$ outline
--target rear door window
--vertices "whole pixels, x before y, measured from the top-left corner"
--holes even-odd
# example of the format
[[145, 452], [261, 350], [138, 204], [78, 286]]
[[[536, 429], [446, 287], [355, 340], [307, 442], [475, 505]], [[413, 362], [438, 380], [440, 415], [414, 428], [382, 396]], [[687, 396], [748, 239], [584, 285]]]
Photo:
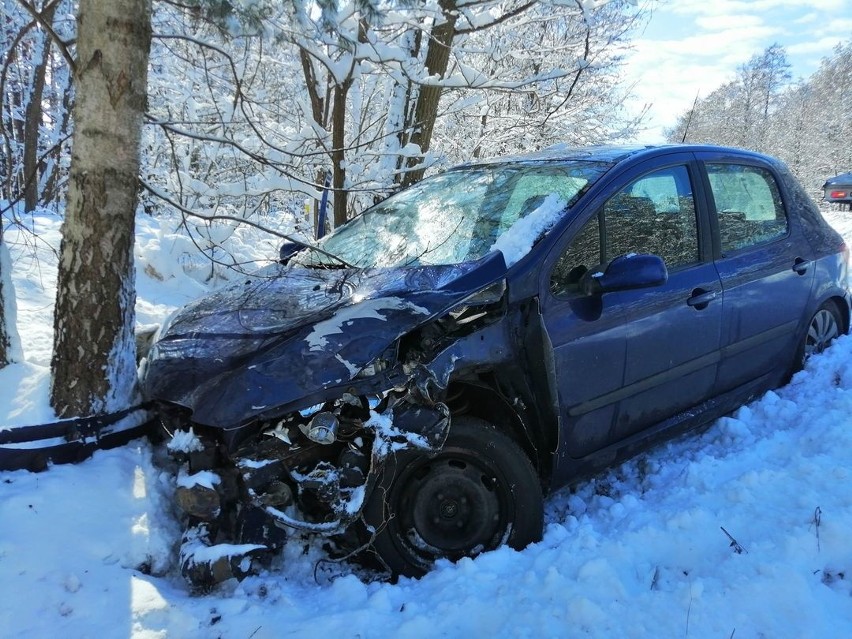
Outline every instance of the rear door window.
[[784, 237], [788, 234], [788, 220], [778, 187], [772, 174], [766, 169], [754, 166], [726, 163], [707, 163], [706, 168], [717, 213], [722, 254], [726, 254], [769, 242]]

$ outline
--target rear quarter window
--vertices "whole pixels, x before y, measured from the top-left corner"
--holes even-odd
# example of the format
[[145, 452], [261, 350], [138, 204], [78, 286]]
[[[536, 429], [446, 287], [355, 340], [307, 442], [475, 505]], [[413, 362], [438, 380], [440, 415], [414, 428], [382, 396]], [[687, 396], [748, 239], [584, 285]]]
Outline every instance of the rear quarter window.
[[769, 242], [787, 235], [789, 227], [786, 211], [775, 179], [771, 172], [761, 167], [726, 163], [708, 163], [706, 167], [718, 218], [721, 248], [724, 254]]

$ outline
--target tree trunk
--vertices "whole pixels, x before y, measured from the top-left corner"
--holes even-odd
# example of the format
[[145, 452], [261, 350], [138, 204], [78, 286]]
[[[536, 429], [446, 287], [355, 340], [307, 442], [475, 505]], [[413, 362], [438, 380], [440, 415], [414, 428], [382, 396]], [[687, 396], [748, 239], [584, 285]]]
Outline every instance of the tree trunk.
[[10, 363], [10, 356], [11, 344], [7, 323], [11, 323], [12, 319], [8, 315], [5, 302], [8, 296], [6, 284], [7, 280], [11, 279], [11, 274], [7, 268], [7, 260], [4, 259], [6, 254], [7, 249], [2, 240], [2, 220], [0, 220], [0, 368], [4, 367]]
[[15, 295], [11, 275], [11, 264], [8, 249], [3, 240], [3, 226], [0, 222], [0, 369], [21, 358], [20, 340], [15, 328], [16, 313]]
[[147, 66], [151, 35], [150, 0], [81, 0], [78, 15], [77, 63], [75, 72], [76, 100], [73, 112], [74, 130], [67, 206], [60, 256], [54, 328], [54, 348], [52, 362], [51, 404], [61, 417], [117, 410], [129, 402], [135, 387], [134, 306], [133, 248], [141, 124], [146, 102]]
[[[334, 102], [331, 115], [332, 141], [331, 157], [332, 163], [332, 181], [334, 224], [335, 229], [347, 221], [347, 211], [348, 193], [345, 188], [346, 177], [345, 158], [346, 108], [347, 95], [353, 83], [353, 73], [356, 65], [361, 62], [354, 62], [347, 78], [334, 86]], [[369, 26], [366, 20], [362, 18], [359, 22], [358, 41], [363, 44], [367, 42], [367, 34]]]
[[[433, 78], [443, 79], [448, 67], [458, 14], [455, 0], [438, 0], [445, 21], [433, 27], [430, 36], [425, 63], [427, 74]], [[439, 83], [420, 86], [414, 117], [414, 132], [409, 141], [419, 146], [423, 156], [429, 150], [442, 90]], [[406, 172], [402, 186], [409, 186], [423, 178], [425, 167], [413, 168], [423, 162], [422, 157], [410, 157], [407, 164], [410, 170]]]
[[[40, 130], [40, 125], [43, 115], [42, 103], [46, 77], [46, 72], [50, 57], [51, 40], [45, 30], [41, 29], [42, 46], [41, 57], [34, 71], [32, 90], [27, 101], [23, 159], [24, 176], [25, 212], [31, 212], [37, 207], [39, 200], [39, 184], [38, 165]], [[52, 23], [57, 4], [53, 3], [47, 6], [42, 15], [45, 22]]]
[[[61, 200], [60, 185], [62, 175], [61, 164], [61, 159], [66, 150], [66, 144], [57, 144], [48, 158], [48, 171], [44, 187], [41, 194], [41, 200], [43, 204], [47, 205], [53, 202], [57, 202]], [[70, 118], [73, 93], [70, 86], [71, 82], [69, 81], [62, 94], [61, 107], [53, 107], [54, 113], [61, 112], [61, 123], [56, 132], [56, 139], [65, 139], [70, 126]]]
[[309, 55], [304, 48], [300, 48], [299, 51], [305, 84], [310, 100], [312, 116], [315, 122], [320, 126], [324, 126], [324, 100], [319, 94], [317, 88], [317, 78]]
[[344, 165], [345, 159], [345, 151], [346, 97], [352, 81], [346, 81], [341, 85], [336, 85], [334, 89], [334, 101], [332, 113], [332, 148], [331, 152], [332, 166], [332, 182], [334, 225], [334, 229], [345, 223], [347, 218], [347, 193], [345, 189], [345, 181], [346, 173]]

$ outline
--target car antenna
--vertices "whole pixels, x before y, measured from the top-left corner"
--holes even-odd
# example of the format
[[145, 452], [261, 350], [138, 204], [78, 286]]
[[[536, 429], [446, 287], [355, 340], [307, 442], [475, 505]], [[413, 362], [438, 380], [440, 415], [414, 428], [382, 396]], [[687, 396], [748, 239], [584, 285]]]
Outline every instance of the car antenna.
[[680, 143], [685, 143], [689, 127], [696, 107], [700, 92], [700, 88], [696, 94], [692, 108], [690, 111], [685, 127], [683, 135]]

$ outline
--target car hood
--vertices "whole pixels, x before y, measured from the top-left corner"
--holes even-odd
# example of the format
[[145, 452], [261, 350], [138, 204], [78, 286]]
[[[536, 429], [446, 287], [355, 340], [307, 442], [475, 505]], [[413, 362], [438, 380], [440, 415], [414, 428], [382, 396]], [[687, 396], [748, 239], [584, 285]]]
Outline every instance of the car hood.
[[146, 399], [174, 403], [193, 410], [193, 422], [228, 428], [318, 394], [327, 388], [349, 382], [402, 335], [444, 313], [468, 297], [506, 276], [506, 266], [501, 253], [494, 251], [479, 261], [455, 265], [391, 269], [310, 269], [299, 266], [271, 265], [243, 282], [200, 299], [179, 310], [162, 327], [146, 364], [141, 384]]

